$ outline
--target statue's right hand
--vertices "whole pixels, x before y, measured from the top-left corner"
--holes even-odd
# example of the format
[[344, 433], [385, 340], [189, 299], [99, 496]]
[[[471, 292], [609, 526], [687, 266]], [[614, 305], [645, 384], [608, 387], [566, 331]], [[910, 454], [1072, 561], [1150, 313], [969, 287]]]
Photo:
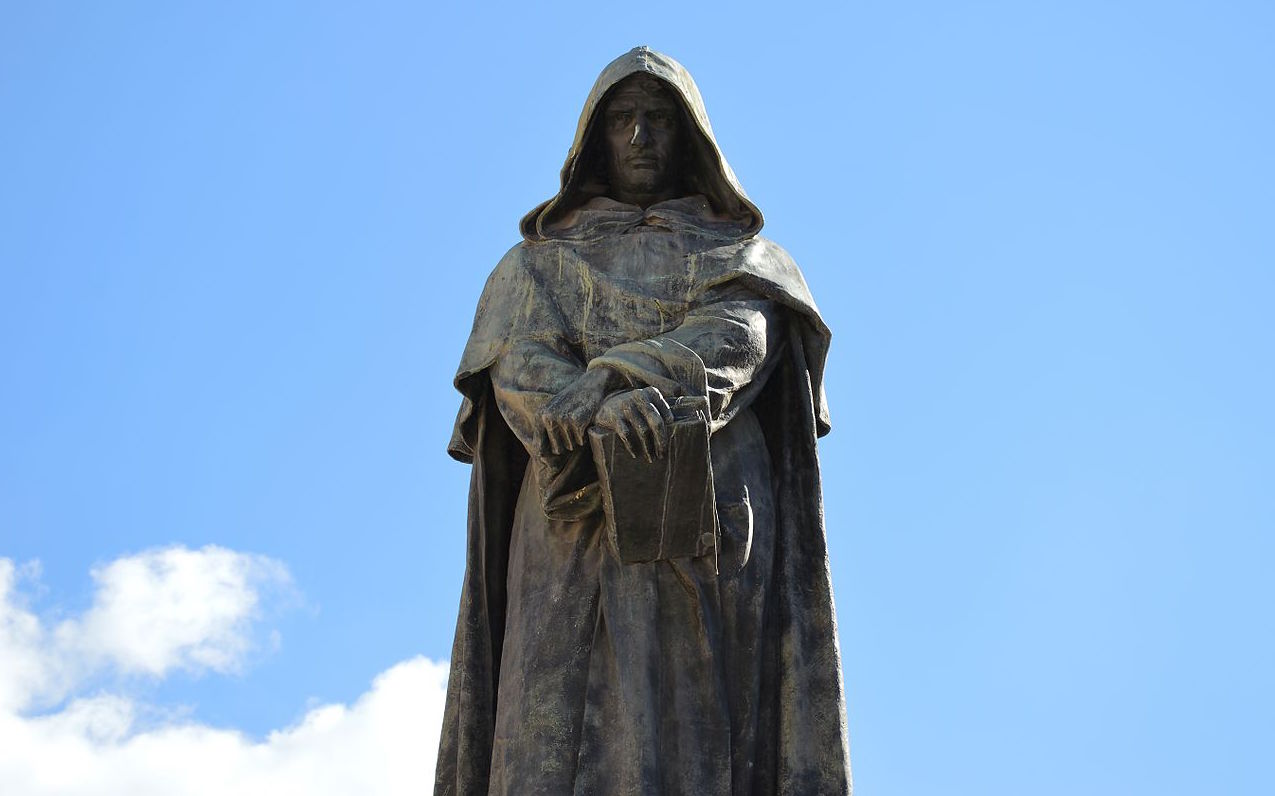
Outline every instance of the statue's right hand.
[[633, 458], [637, 458], [639, 451], [648, 462], [664, 455], [673, 418], [671, 409], [666, 399], [656, 387], [647, 387], [614, 394], [602, 402], [593, 421], [596, 425], [614, 431]]
[[545, 404], [538, 414], [540, 429], [540, 450], [550, 452], [555, 455], [564, 454], [585, 444], [586, 432], [607, 392], [612, 373], [606, 368], [595, 368], [587, 371]]

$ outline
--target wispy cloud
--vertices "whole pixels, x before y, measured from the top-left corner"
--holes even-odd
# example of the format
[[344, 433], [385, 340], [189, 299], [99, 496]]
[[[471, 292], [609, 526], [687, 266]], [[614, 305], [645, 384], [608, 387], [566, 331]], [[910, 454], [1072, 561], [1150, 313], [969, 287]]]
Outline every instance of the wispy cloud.
[[0, 559], [0, 648], [6, 652], [0, 663], [0, 708], [20, 710], [59, 702], [86, 679], [102, 672], [162, 677], [177, 669], [194, 673], [239, 671], [253, 647], [255, 622], [260, 618], [263, 599], [293, 593], [288, 568], [271, 558], [210, 546], [196, 550], [175, 546], [122, 557], [91, 570], [96, 587], [92, 605], [82, 616], [65, 620], [50, 629], [25, 607], [20, 585], [38, 578], [38, 565], [17, 566], [9, 559]]
[[[106, 692], [85, 696], [76, 691], [89, 678], [104, 671], [162, 677], [174, 671], [240, 672], [251, 650], [268, 599], [291, 590], [287, 567], [270, 559], [211, 546], [198, 550], [175, 547], [120, 558], [92, 571], [96, 587], [92, 606], [82, 615], [48, 627], [26, 606], [24, 589], [33, 588], [38, 569], [0, 558], [0, 792], [34, 796], [100, 796], [121, 794], [187, 796], [234, 793], [243, 795], [420, 794], [430, 790], [446, 686], [447, 666], [418, 657], [395, 665], [377, 677], [367, 692], [350, 705], [332, 704], [312, 709], [297, 723], [257, 741], [234, 729], [216, 728], [192, 721], [148, 722], [140, 730], [138, 717], [155, 709], [124, 695]], [[28, 713], [35, 706], [56, 708], [39, 716]]]

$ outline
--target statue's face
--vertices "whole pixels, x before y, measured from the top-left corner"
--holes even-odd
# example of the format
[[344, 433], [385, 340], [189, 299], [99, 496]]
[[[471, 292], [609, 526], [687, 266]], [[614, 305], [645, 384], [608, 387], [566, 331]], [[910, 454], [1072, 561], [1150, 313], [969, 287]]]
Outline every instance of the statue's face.
[[612, 93], [603, 112], [603, 117], [609, 177], [614, 198], [644, 205], [667, 198], [677, 186], [677, 156], [681, 132], [681, 115], [677, 101], [658, 79], [642, 76], [634, 76], [622, 81]]

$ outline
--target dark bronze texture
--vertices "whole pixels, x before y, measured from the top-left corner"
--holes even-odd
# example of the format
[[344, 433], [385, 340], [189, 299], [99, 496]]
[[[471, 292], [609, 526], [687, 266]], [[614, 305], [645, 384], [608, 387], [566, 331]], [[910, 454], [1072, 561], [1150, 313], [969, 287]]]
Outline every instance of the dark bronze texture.
[[556, 194], [521, 220], [522, 240], [497, 264], [484, 289], [454, 383], [463, 397], [449, 451], [472, 466], [466, 564], [437, 769], [435, 794], [616, 794], [833, 796], [851, 791], [841, 667], [824, 528], [816, 439], [830, 429], [822, 375], [830, 336], [797, 265], [781, 247], [759, 235], [763, 220], [718, 149], [700, 95], [686, 70], [669, 57], [640, 46], [607, 65], [587, 98]]

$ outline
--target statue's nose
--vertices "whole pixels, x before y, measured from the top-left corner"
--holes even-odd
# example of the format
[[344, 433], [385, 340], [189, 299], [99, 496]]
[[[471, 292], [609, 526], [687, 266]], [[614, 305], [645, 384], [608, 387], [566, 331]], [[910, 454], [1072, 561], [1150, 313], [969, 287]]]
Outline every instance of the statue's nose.
[[631, 146], [640, 146], [645, 144], [648, 140], [649, 136], [644, 121], [640, 120], [634, 126], [633, 135], [630, 142]]

